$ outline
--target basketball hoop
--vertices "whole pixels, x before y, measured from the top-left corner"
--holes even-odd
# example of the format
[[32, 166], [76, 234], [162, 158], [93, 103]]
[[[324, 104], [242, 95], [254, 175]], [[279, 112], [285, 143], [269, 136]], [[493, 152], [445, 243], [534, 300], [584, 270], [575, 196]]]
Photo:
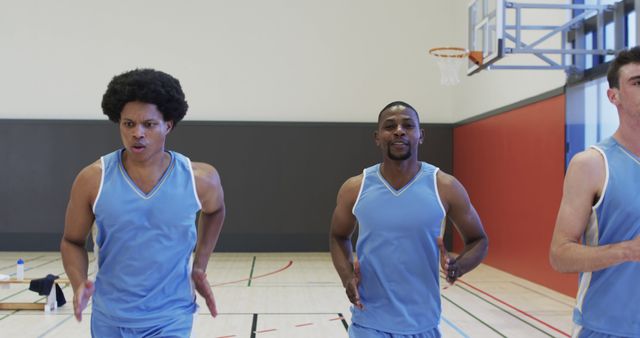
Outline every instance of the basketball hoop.
[[429, 53], [435, 57], [441, 73], [441, 85], [450, 86], [458, 84], [460, 81], [459, 73], [462, 63], [463, 65], [469, 56], [469, 51], [463, 48], [457, 47], [437, 47], [429, 50]]

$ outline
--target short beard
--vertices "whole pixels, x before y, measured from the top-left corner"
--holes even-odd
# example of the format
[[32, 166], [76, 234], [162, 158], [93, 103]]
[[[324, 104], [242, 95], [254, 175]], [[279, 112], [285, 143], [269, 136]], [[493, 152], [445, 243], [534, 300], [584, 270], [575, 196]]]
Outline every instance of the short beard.
[[410, 158], [412, 154], [411, 155], [411, 150], [409, 150], [405, 153], [398, 156], [399, 155], [395, 155], [392, 153], [390, 148], [388, 148], [388, 155], [390, 159], [398, 161], [402, 161], [406, 160]]

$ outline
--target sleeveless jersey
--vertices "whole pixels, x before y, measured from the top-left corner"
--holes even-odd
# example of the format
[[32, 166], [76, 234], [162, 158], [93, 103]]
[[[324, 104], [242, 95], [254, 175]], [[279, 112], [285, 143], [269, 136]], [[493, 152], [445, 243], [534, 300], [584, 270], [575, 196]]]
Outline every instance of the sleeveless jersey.
[[[622, 146], [612, 137], [592, 147], [602, 154], [605, 160], [606, 174], [602, 195], [593, 208], [583, 239], [584, 245], [595, 246], [611, 244], [632, 239], [640, 235], [640, 159]], [[640, 318], [637, 312], [640, 308], [640, 289], [636, 286], [640, 278], [640, 262], [626, 262], [597, 271], [581, 273], [577, 302], [573, 317], [575, 323], [590, 330], [617, 336], [640, 337]]]
[[92, 309], [108, 324], [121, 327], [146, 327], [162, 323], [178, 315], [194, 313], [197, 309], [194, 290], [191, 283], [191, 255], [196, 243], [196, 214], [201, 207], [196, 191], [195, 182], [190, 160], [179, 153], [169, 152], [171, 159], [169, 166], [154, 188], [147, 195], [139, 189], [124, 169], [121, 149], [102, 157], [102, 176], [99, 192], [93, 207], [98, 231], [95, 244], [99, 247], [98, 265]]
[[445, 216], [445, 212], [437, 190], [436, 175], [439, 169], [427, 163], [421, 163], [421, 168], [413, 179], [400, 190], [396, 190], [383, 178], [378, 164], [364, 170], [361, 188], [353, 209], [359, 228], [356, 250], [360, 265], [361, 279], [358, 290], [364, 310], [352, 307], [352, 321], [358, 325], [394, 334], [417, 334], [430, 330], [439, 325], [441, 310], [441, 304], [439, 284], [439, 251], [436, 238], [442, 235]]

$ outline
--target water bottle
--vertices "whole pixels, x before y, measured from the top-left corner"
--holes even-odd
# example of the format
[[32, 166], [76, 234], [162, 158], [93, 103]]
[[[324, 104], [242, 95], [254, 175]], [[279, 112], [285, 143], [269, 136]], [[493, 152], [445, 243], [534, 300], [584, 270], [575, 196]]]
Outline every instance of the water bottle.
[[21, 258], [17, 260], [16, 275], [16, 280], [23, 280], [24, 278], [24, 262]]

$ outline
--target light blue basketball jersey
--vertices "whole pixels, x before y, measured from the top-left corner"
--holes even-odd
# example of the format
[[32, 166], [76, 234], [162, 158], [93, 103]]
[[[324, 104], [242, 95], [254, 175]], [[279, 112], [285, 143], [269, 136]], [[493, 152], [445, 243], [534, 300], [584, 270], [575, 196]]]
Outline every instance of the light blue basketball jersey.
[[190, 160], [181, 154], [170, 152], [171, 163], [153, 190], [146, 194], [137, 187], [124, 169], [121, 158], [123, 150], [118, 150], [102, 157], [102, 179], [99, 192], [94, 205], [95, 222], [98, 228], [96, 243], [99, 247], [98, 272], [96, 277], [93, 304], [94, 315], [100, 315], [102, 320], [111, 325], [122, 327], [147, 327], [165, 322], [178, 315], [191, 314], [196, 312], [195, 295], [190, 276], [190, 258], [196, 242], [196, 214], [201, 206], [197, 197], [194, 178]]
[[[592, 147], [604, 156], [606, 167], [606, 177], [601, 198], [593, 207], [590, 219], [583, 238], [585, 245], [596, 246], [611, 244], [632, 239], [640, 235], [640, 159], [621, 146], [614, 138], [611, 137]], [[580, 274], [580, 282], [576, 306], [573, 315], [574, 323], [590, 330], [611, 335], [629, 337], [640, 337], [640, 288], [638, 284], [640, 280], [640, 262], [626, 262], [602, 270]]]
[[358, 290], [364, 310], [352, 307], [352, 321], [361, 326], [396, 334], [417, 334], [431, 330], [439, 325], [441, 310], [439, 282], [439, 251], [436, 238], [442, 235], [445, 213], [437, 191], [436, 175], [438, 168], [426, 163], [421, 163], [421, 168], [413, 179], [400, 190], [396, 190], [383, 178], [378, 164], [364, 170], [361, 188], [353, 210], [359, 226], [356, 250], [360, 264], [361, 278]]

